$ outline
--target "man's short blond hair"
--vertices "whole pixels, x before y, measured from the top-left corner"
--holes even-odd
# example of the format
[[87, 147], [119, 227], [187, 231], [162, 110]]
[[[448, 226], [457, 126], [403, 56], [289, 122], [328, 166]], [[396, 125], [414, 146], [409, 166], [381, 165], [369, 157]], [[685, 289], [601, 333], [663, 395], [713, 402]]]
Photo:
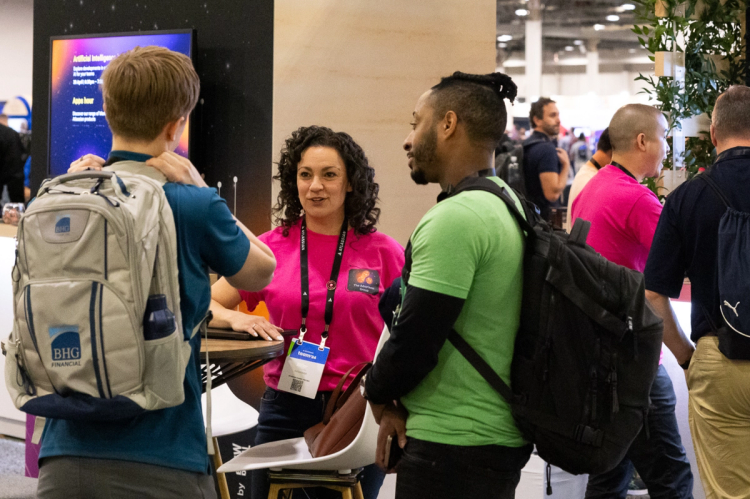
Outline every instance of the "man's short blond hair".
[[162, 47], [149, 46], [135, 48], [118, 56], [112, 60], [102, 74], [103, 84], [102, 88], [106, 117], [113, 134], [131, 140], [152, 142], [164, 129], [166, 125], [188, 115], [196, 105], [200, 89], [200, 84], [198, 76], [189, 57]]

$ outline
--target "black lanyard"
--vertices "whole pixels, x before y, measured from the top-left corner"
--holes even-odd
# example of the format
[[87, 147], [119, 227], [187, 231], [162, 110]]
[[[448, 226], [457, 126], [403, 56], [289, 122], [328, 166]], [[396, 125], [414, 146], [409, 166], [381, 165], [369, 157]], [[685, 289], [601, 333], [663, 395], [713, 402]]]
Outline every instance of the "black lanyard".
[[637, 180], [635, 176], [623, 166], [620, 164], [616, 162], [612, 161], [610, 164], [618, 168], [628, 175], [629, 176], [634, 179]]
[[[345, 218], [341, 228], [341, 231], [335, 255], [330, 280], [326, 283], [327, 293], [325, 311], [325, 330], [322, 334], [323, 342], [327, 339], [330, 324], [331, 324], [333, 313], [334, 298], [339, 273], [347, 237], [348, 227], [347, 219]], [[308, 265], [308, 246], [306, 222], [303, 217], [301, 225], [300, 248], [301, 285], [302, 293], [301, 299], [302, 319], [299, 342], [303, 340], [304, 335], [307, 331], [306, 325], [306, 321], [309, 309], [309, 288]]]
[[597, 170], [599, 170], [603, 167], [593, 158], [592, 157], [589, 161], [595, 166]]

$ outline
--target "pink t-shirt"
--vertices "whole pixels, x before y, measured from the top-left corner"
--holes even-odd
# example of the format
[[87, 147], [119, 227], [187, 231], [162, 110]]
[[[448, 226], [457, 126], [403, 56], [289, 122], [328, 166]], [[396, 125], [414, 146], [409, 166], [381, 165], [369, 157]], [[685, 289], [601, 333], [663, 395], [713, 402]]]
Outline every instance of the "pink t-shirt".
[[[580, 217], [591, 222], [587, 243], [608, 260], [642, 273], [645, 267], [655, 231], [662, 209], [662, 205], [656, 196], [646, 187], [615, 166], [609, 165], [600, 170], [587, 184], [574, 201], [572, 207], [571, 223]], [[659, 357], [662, 364], [663, 352]]]
[[[333, 316], [326, 345], [331, 348], [319, 390], [332, 391], [343, 374], [357, 363], [372, 361], [384, 324], [378, 310], [379, 299], [385, 289], [400, 275], [404, 262], [404, 250], [393, 238], [378, 232], [358, 237], [349, 229], [338, 279], [334, 302]], [[284, 237], [280, 227], [259, 236], [260, 240], [269, 246], [276, 258], [277, 264], [272, 283], [260, 292], [239, 291], [249, 310], [254, 310], [260, 301], [264, 301], [269, 311], [271, 323], [284, 329], [299, 329], [301, 324], [300, 228], [300, 221], [290, 228], [288, 237]], [[339, 235], [323, 235], [308, 230], [308, 249], [310, 301], [305, 340], [319, 344], [325, 325], [324, 317], [326, 295]], [[272, 360], [264, 366], [264, 378], [267, 386], [276, 389], [286, 356]], [[286, 336], [284, 349], [287, 353], [292, 338]]]
[[615, 166], [609, 165], [600, 170], [598, 174], [591, 179], [572, 204], [571, 222], [580, 217], [591, 222], [587, 243], [603, 256], [611, 261], [642, 273], [644, 269], [662, 208], [658, 198], [647, 188]]

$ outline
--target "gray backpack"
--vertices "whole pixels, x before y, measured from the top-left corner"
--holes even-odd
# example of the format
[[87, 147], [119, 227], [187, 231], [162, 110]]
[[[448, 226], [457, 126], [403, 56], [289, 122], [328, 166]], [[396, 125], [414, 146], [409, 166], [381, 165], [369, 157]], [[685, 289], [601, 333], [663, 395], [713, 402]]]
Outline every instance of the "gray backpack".
[[192, 350], [183, 332], [178, 277], [176, 235], [172, 211], [162, 188], [166, 180], [158, 171], [138, 162], [122, 161], [100, 172], [88, 171], [60, 176], [44, 183], [18, 225], [16, 264], [13, 271], [15, 325], [6, 346], [5, 380], [16, 408], [37, 416], [89, 421], [131, 418], [143, 412], [175, 406], [184, 402], [183, 381]]

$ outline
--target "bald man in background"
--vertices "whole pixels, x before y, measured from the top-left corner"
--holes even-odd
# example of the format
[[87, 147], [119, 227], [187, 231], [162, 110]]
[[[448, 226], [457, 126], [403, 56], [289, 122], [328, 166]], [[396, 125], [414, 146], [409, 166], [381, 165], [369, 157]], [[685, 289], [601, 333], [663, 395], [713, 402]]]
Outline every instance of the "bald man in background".
[[[612, 161], [590, 180], [572, 204], [571, 222], [580, 217], [592, 223], [587, 242], [608, 260], [640, 272], [644, 271], [662, 208], [657, 196], [640, 183], [647, 177], [658, 177], [667, 153], [666, 134], [668, 127], [663, 114], [654, 107], [640, 104], [629, 104], [619, 109], [610, 121], [609, 132], [612, 149]], [[585, 499], [626, 498], [633, 465], [647, 485], [650, 498], [692, 499], [693, 478], [689, 462], [682, 444], [675, 414], [676, 399], [671, 380], [660, 360], [660, 365], [650, 393], [651, 405], [644, 427], [636, 438], [623, 461], [610, 472], [590, 476]], [[683, 357], [683, 338], [674, 338], [665, 333], [664, 341], [678, 359]]]

